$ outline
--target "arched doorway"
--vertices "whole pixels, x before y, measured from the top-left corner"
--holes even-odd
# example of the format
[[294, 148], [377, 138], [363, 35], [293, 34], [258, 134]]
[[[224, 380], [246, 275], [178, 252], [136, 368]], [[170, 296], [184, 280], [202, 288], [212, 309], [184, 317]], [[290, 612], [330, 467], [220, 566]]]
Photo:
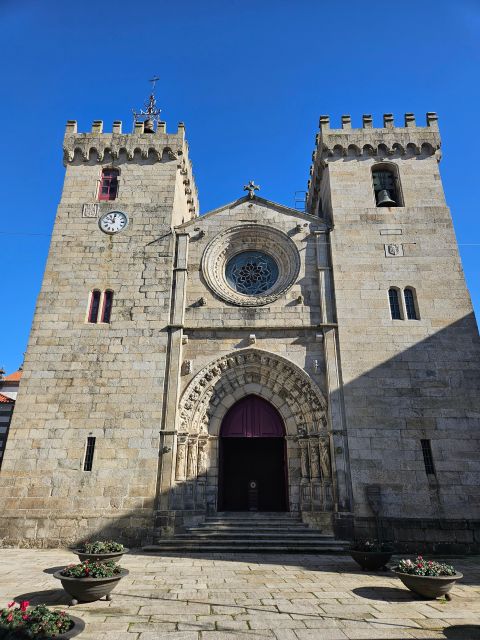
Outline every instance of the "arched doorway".
[[267, 401], [255, 395], [249, 395], [232, 406], [223, 420], [220, 432], [219, 453], [219, 502], [218, 507], [220, 511], [288, 511], [286, 446], [285, 433], [283, 422], [277, 410]]

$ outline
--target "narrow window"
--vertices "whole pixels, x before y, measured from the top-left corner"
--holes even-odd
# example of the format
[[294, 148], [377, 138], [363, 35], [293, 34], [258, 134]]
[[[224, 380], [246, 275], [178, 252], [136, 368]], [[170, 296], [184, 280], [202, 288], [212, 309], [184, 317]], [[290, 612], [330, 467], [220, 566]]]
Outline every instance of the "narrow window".
[[390, 288], [388, 294], [389, 294], [389, 298], [391, 317], [393, 319], [402, 320], [400, 305], [399, 296], [398, 290], [394, 288]]
[[421, 442], [423, 456], [426, 474], [429, 475], [435, 475], [435, 470], [432, 453], [431, 446], [431, 441], [427, 439], [422, 439]]
[[372, 177], [376, 206], [381, 207], [392, 207], [403, 206], [401, 196], [401, 192], [398, 174], [398, 169], [395, 165], [389, 164], [377, 164], [372, 169]]
[[407, 319], [416, 320], [418, 319], [415, 303], [415, 298], [413, 290], [410, 288], [406, 288], [404, 291], [404, 296]]
[[88, 323], [97, 323], [100, 303], [101, 292], [98, 290], [94, 290], [91, 294], [90, 307], [88, 315]]
[[92, 469], [96, 437], [88, 437], [87, 440], [83, 471], [91, 471]]
[[113, 291], [107, 289], [104, 293], [104, 299], [103, 304], [102, 317], [101, 322], [106, 323], [110, 323], [111, 314], [113, 299]]
[[98, 199], [107, 201], [116, 199], [118, 190], [118, 181], [119, 171], [116, 169], [103, 169], [99, 187]]

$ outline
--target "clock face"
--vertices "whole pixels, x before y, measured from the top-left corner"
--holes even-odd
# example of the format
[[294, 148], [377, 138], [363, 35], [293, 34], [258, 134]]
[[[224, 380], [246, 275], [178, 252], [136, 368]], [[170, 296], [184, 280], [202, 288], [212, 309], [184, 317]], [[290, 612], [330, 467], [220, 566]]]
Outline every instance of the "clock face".
[[100, 219], [99, 222], [100, 229], [106, 233], [113, 234], [121, 231], [126, 228], [128, 222], [128, 218], [126, 214], [122, 212], [117, 211], [113, 211], [103, 215]]

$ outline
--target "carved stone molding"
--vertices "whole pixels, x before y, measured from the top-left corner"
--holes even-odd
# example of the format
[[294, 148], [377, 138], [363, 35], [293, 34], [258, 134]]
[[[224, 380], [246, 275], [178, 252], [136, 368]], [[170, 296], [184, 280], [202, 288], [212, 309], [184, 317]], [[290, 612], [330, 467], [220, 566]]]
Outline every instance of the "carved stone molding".
[[235, 402], [235, 392], [252, 384], [260, 395], [265, 391], [264, 397], [271, 400], [286, 421], [287, 435], [297, 434], [320, 433], [327, 434], [327, 406], [324, 396], [313, 380], [301, 369], [291, 362], [280, 356], [254, 348], [248, 348], [217, 359], [202, 369], [193, 379], [183, 393], [179, 407], [179, 430], [192, 434], [219, 435], [209, 430], [211, 415], [226, 412], [226, 404]]
[[[219, 234], [209, 243], [204, 252], [201, 266], [204, 277], [208, 285], [216, 295], [225, 301], [240, 306], [261, 306], [271, 303], [284, 293], [297, 279], [300, 267], [300, 258], [294, 242], [285, 234], [277, 229], [255, 224], [246, 224], [228, 229]], [[236, 255], [246, 251], [261, 251], [272, 257], [278, 266], [278, 277], [272, 288], [260, 295], [247, 295], [239, 293], [228, 284], [225, 274], [226, 265], [230, 259]]]

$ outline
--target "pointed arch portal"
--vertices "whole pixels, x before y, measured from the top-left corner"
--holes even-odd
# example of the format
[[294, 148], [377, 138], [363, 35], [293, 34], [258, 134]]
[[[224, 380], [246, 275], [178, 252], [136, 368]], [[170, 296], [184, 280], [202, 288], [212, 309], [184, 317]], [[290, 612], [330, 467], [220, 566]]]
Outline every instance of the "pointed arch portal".
[[287, 470], [285, 428], [280, 414], [267, 400], [255, 395], [248, 395], [232, 406], [223, 419], [220, 431], [219, 468], [219, 511], [288, 511], [287, 490]]

